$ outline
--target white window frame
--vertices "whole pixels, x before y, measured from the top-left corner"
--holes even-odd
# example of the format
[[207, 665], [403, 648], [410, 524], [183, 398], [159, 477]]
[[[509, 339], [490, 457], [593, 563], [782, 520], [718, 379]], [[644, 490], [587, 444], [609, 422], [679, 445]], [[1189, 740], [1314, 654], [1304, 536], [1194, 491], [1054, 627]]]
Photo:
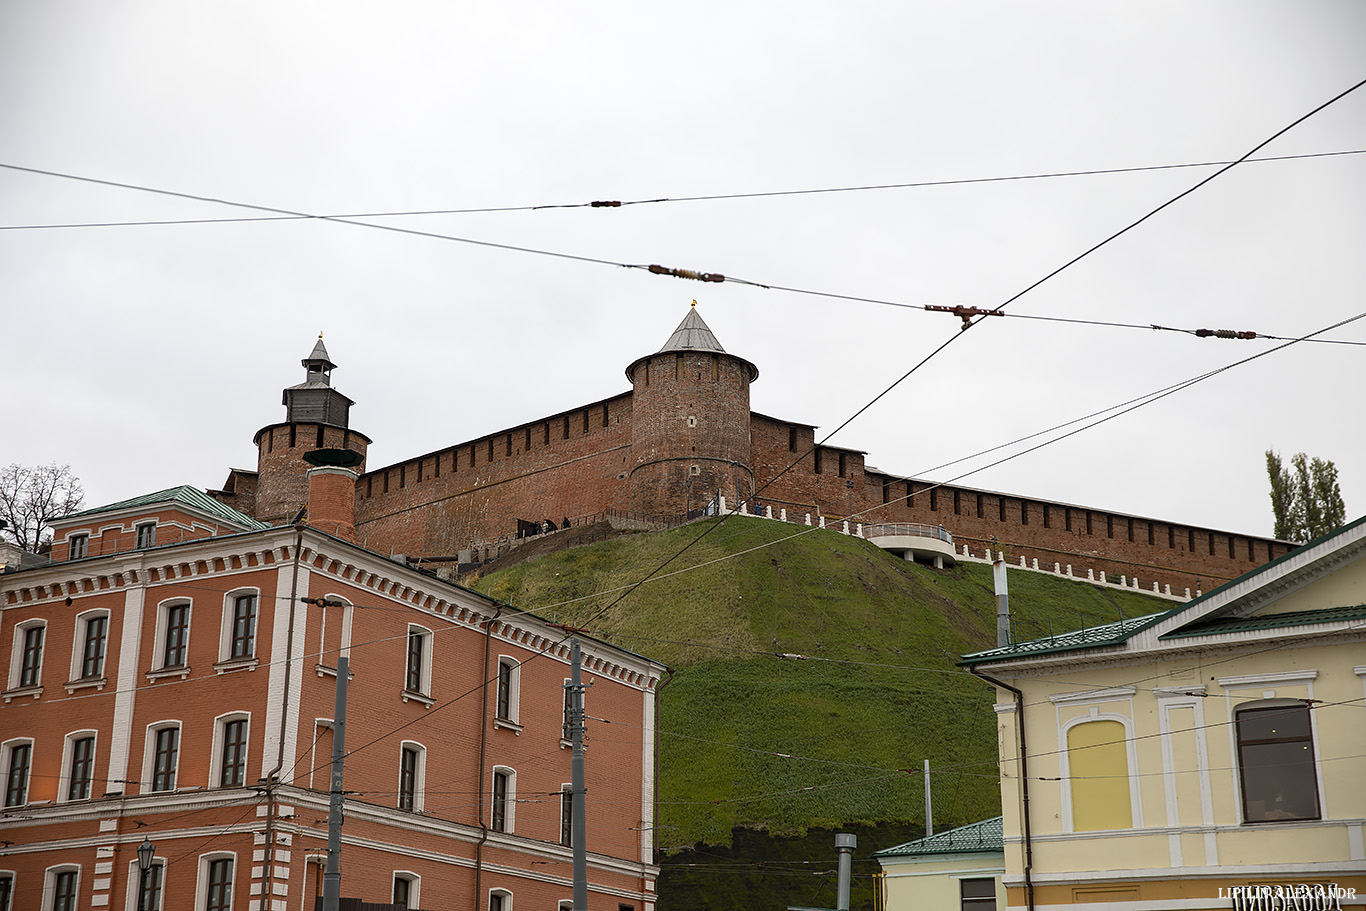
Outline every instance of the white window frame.
[[[179, 771], [183, 746], [183, 726], [181, 721], [174, 719], [166, 719], [146, 725], [146, 729], [140, 789], [143, 794], [162, 793], [172, 793], [181, 787]], [[156, 742], [159, 731], [174, 728], [178, 730], [176, 757], [174, 772], [175, 787], [156, 791], [152, 790], [155, 773]]]
[[[228, 592], [224, 597], [218, 656], [218, 663], [249, 664], [255, 665], [258, 660], [262, 595], [259, 587], [243, 587]], [[251, 596], [255, 598], [255, 609], [253, 618], [252, 647], [248, 655], [232, 657], [236, 600], [244, 596]]]
[[34, 760], [34, 739], [30, 737], [18, 737], [0, 742], [0, 771], [3, 775], [0, 779], [0, 809], [4, 808], [4, 801], [7, 795], [14, 748], [25, 745], [29, 746], [28, 763], [25, 775], [23, 803], [14, 806], [23, 806], [30, 802], [31, 792], [31, 784]]
[[403, 740], [400, 745], [400, 757], [396, 806], [401, 809], [403, 769], [403, 751], [413, 749], [416, 753], [416, 763], [412, 806], [409, 812], [422, 813], [425, 806], [425, 777], [427, 757], [427, 748], [420, 742], [409, 740]]
[[8, 899], [8, 908], [13, 909], [15, 898], [17, 894], [17, 871], [9, 869], [0, 869], [0, 883], [8, 881], [9, 890]]
[[232, 851], [218, 851], [200, 855], [198, 863], [195, 900], [193, 907], [195, 911], [203, 911], [206, 907], [208, 897], [209, 873], [211, 863], [218, 860], [230, 859], [233, 863], [231, 882], [231, 889], [228, 907], [230, 911], [238, 906], [238, 891], [236, 887], [240, 867], [238, 860], [237, 853]]
[[[430, 705], [433, 645], [433, 634], [431, 629], [415, 624], [408, 624], [403, 643], [404, 653], [402, 687], [404, 701], [416, 696]], [[409, 674], [408, 655], [410, 639], [415, 632], [421, 639], [421, 666], [419, 675], [421, 683], [421, 690], [408, 689], [408, 678]]]
[[[128, 861], [127, 892], [127, 902], [125, 907], [129, 909], [137, 909], [141, 884], [141, 872], [136, 857]], [[149, 911], [166, 911], [166, 898], [167, 877], [169, 869], [168, 857], [158, 854], [153, 857], [152, 866], [161, 868], [162, 874], [161, 909], [149, 909]]]
[[[210, 788], [246, 787], [249, 780], [247, 773], [250, 766], [251, 713], [246, 711], [234, 711], [214, 717], [213, 738], [210, 771], [208, 782]], [[223, 753], [226, 741], [226, 726], [233, 721], [243, 721], [247, 722], [243, 780], [241, 785], [223, 785], [220, 780], [224, 766], [224, 758]]]
[[573, 839], [573, 820], [571, 815], [569, 822], [569, 829], [568, 838], [565, 837], [564, 824], [565, 805], [567, 797], [572, 808], [573, 787], [572, 781], [568, 783], [562, 783], [560, 787], [559, 844], [565, 847], [572, 847]]
[[1120, 714], [1101, 712], [1093, 705], [1089, 713], [1075, 716], [1062, 723], [1059, 728], [1059, 756], [1060, 776], [1066, 784], [1060, 791], [1064, 833], [1076, 833], [1073, 811], [1068, 734], [1071, 728], [1081, 724], [1098, 721], [1116, 721], [1122, 725], [1128, 778], [1131, 814], [1131, 826], [1122, 832], [1144, 828], [1137, 751], [1132, 719]]
[[[58, 786], [57, 799], [58, 803], [75, 802], [93, 799], [97, 796], [94, 786], [99, 777], [95, 774], [98, 764], [98, 756], [99, 744], [98, 731], [94, 729], [86, 729], [68, 733], [64, 740], [61, 770]], [[74, 759], [75, 741], [89, 737], [93, 740], [91, 761], [90, 794], [85, 798], [72, 798], [68, 796], [72, 778], [72, 763]]]
[[47, 622], [45, 618], [32, 618], [18, 623], [14, 627], [12, 641], [12, 654], [7, 689], [11, 691], [21, 689], [20, 685], [25, 647], [25, 640], [29, 629], [40, 628], [44, 629], [42, 645], [39, 652], [36, 683], [22, 687], [25, 691], [36, 689], [41, 693], [42, 677], [48, 645]]
[[[155, 520], [135, 522], [134, 529], [134, 549], [140, 549], [156, 547], [156, 535], [157, 527], [159, 523]], [[142, 541], [145, 529], [151, 529], [146, 533], [149, 540], [145, 543]]]
[[[89, 546], [91, 535], [89, 530], [70, 531], [65, 539], [68, 546], [68, 560], [74, 560], [83, 559], [89, 555]], [[78, 539], [83, 541], [80, 554], [74, 553]]]
[[[108, 661], [112, 622], [110, 609], [96, 608], [79, 613], [76, 617], [69, 681], [73, 683], [106, 679], [105, 669]], [[103, 618], [105, 622], [105, 636], [104, 651], [100, 662], [99, 673], [90, 677], [82, 676], [86, 641], [90, 622], [97, 618]]]
[[[1236, 796], [1239, 825], [1254, 827], [1313, 823], [1331, 818], [1326, 805], [1327, 795], [1323, 780], [1323, 761], [1320, 755], [1320, 738], [1317, 726], [1317, 713], [1313, 711], [1312, 688], [1308, 698], [1276, 696], [1272, 690], [1260, 697], [1244, 697], [1230, 704], [1232, 712], [1229, 723], [1232, 754], [1234, 761], [1234, 791]], [[1313, 779], [1318, 806], [1319, 816], [1313, 820], [1248, 820], [1246, 816], [1246, 796], [1244, 790], [1242, 768], [1242, 744], [1237, 721], [1239, 711], [1247, 709], [1284, 707], [1292, 708], [1302, 706], [1307, 710], [1312, 750], [1314, 771]]]
[[[504, 834], [514, 834], [516, 830], [515, 822], [516, 810], [516, 770], [510, 767], [501, 765], [494, 765], [489, 783], [489, 793], [492, 797], [497, 794], [495, 785], [497, 777], [501, 774], [506, 776], [506, 785], [504, 814], [504, 825], [501, 830], [493, 829]], [[490, 802], [490, 827], [492, 830], [493, 813], [495, 806], [494, 797]]]
[[[152, 655], [153, 661], [152, 673], [156, 674], [164, 672], [170, 674], [178, 673], [188, 677], [190, 670], [190, 656], [189, 649], [193, 633], [194, 615], [194, 601], [181, 595], [158, 602]], [[185, 651], [185, 662], [181, 665], [164, 665], [170, 608], [183, 605], [188, 607], [187, 615]]]
[[488, 901], [486, 901], [484, 911], [491, 909], [493, 896], [498, 895], [503, 899], [502, 906], [502, 911], [513, 911], [514, 893], [506, 888], [497, 887], [499, 888], [491, 888], [488, 893]]
[[400, 879], [407, 881], [409, 889], [409, 898], [406, 906], [411, 909], [420, 909], [420, 895], [421, 877], [418, 873], [408, 870], [394, 870], [392, 879], [390, 893], [390, 897], [393, 898], [393, 885]]
[[[499, 655], [497, 660], [498, 674], [495, 683], [494, 725], [512, 730], [519, 733], [523, 728], [520, 722], [520, 680], [521, 662], [516, 657], [509, 655]], [[501, 695], [503, 671], [505, 667], [509, 669], [508, 682], [508, 711], [506, 716], [500, 716], [498, 704]]]
[[63, 873], [72, 872], [76, 873], [75, 888], [75, 908], [81, 908], [80, 899], [82, 866], [78, 864], [64, 863], [45, 868], [44, 876], [44, 884], [41, 907], [43, 911], [51, 911], [55, 906], [57, 876]]

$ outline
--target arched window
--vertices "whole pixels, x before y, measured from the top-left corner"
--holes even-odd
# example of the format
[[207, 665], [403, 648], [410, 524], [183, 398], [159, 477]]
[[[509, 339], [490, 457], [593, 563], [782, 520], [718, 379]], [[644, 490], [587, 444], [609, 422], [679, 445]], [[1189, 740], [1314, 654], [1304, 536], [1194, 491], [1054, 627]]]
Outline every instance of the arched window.
[[257, 655], [256, 645], [259, 605], [259, 591], [255, 589], [244, 589], [231, 592], [225, 595], [220, 635], [219, 662], [233, 662], [248, 661]]
[[42, 668], [46, 627], [46, 621], [39, 619], [32, 619], [17, 624], [14, 629], [8, 686], [8, 690], [40, 688], [42, 680]]
[[30, 777], [33, 754], [33, 741], [30, 737], [7, 741], [0, 745], [0, 759], [3, 763], [4, 781], [3, 807], [18, 807], [28, 803]]
[[201, 855], [197, 880], [195, 909], [206, 911], [233, 911], [234, 905], [233, 901], [236, 854], [229, 852]]
[[97, 732], [93, 730], [84, 730], [69, 734], [65, 737], [62, 765], [62, 777], [59, 783], [58, 801], [84, 800], [92, 797], [94, 777], [96, 740]]
[[420, 908], [420, 876], [412, 871], [394, 871], [392, 898], [393, 904], [413, 908]]
[[1132, 828], [1133, 818], [1125, 725], [1118, 720], [1090, 720], [1068, 727], [1066, 733], [1067, 760], [1070, 785], [1072, 831], [1091, 831]]
[[103, 678], [109, 630], [109, 610], [93, 610], [78, 614], [75, 625], [76, 637], [73, 644], [70, 681], [80, 681], [91, 681]]
[[516, 798], [515, 771], [507, 767], [500, 766], [494, 768], [492, 786], [491, 828], [495, 831], [509, 833], [514, 832]]
[[425, 767], [426, 749], [422, 744], [411, 741], [404, 741], [401, 746], [398, 797], [397, 807], [401, 810], [422, 811], [425, 800]]
[[180, 741], [180, 723], [176, 721], [162, 721], [148, 726], [145, 746], [142, 779], [143, 790], [148, 792], [169, 791], [176, 789]]
[[1272, 699], [1242, 705], [1235, 711], [1242, 804], [1245, 822], [1267, 822], [1320, 819], [1320, 812], [1311, 718], [1308, 704], [1300, 700]]
[[495, 716], [497, 721], [509, 722], [515, 725], [519, 722], [520, 684], [520, 662], [510, 656], [500, 656], [498, 660], [498, 672], [496, 693]]
[[218, 716], [214, 722], [214, 740], [209, 782], [213, 787], [243, 787], [246, 781], [250, 725], [250, 714], [243, 712], [235, 712]]
[[79, 893], [80, 866], [67, 864], [48, 868], [45, 873], [43, 904], [43, 911], [77, 911], [77, 900]]

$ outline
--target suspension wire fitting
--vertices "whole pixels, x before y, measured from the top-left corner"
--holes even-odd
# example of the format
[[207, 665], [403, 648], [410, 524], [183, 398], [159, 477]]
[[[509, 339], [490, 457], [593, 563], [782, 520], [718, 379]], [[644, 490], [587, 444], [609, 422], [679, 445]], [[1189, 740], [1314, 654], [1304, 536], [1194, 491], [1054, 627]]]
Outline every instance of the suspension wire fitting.
[[966, 330], [971, 324], [974, 317], [979, 316], [1005, 316], [1004, 310], [996, 309], [984, 309], [976, 307], [932, 305], [924, 305], [925, 310], [930, 311], [951, 313], [959, 317], [963, 322], [962, 330]]
[[675, 269], [652, 263], [648, 268], [651, 273], [663, 275], [669, 275], [679, 278], [695, 280], [706, 282], [725, 282], [725, 275], [718, 273], [708, 273], [685, 269]]
[[1213, 337], [1232, 339], [1253, 339], [1257, 338], [1257, 333], [1252, 331], [1239, 331], [1227, 329], [1196, 329], [1193, 334], [1200, 338]]

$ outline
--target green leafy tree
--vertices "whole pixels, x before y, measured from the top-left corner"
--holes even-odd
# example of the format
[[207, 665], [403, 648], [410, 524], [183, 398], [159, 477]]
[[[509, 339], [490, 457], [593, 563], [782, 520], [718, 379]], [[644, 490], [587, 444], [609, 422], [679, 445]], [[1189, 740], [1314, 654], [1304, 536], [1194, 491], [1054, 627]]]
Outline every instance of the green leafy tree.
[[1290, 468], [1286, 468], [1275, 450], [1267, 450], [1266, 457], [1274, 524], [1274, 536], [1279, 539], [1300, 542], [1311, 540], [1340, 527], [1344, 522], [1346, 513], [1337, 478], [1337, 470], [1333, 461], [1316, 458], [1311, 459], [1302, 452], [1292, 456]]

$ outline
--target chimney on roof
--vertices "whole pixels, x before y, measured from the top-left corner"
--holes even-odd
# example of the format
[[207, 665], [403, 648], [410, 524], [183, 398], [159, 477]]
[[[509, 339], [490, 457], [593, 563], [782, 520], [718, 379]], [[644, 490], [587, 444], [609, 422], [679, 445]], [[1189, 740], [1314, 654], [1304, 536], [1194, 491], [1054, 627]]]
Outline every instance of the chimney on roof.
[[358, 476], [356, 472], [344, 467], [325, 465], [308, 469], [308, 502], [307, 521], [309, 525], [319, 530], [350, 541], [356, 541], [354, 524], [355, 510], [355, 493]]

